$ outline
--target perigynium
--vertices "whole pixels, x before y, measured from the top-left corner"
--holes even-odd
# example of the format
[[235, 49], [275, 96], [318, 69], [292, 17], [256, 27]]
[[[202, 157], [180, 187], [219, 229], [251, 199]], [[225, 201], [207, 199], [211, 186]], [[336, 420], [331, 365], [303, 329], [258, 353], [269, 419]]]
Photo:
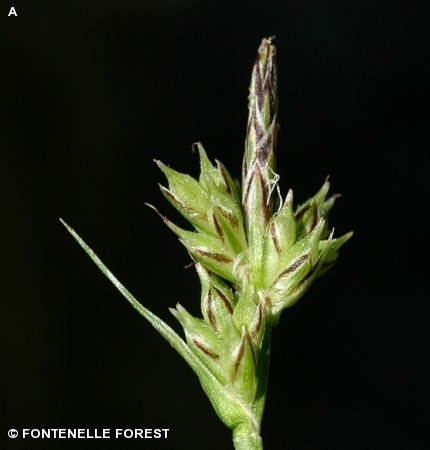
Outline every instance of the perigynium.
[[271, 38], [262, 40], [252, 72], [249, 99], [249, 114], [243, 162], [241, 188], [221, 162], [211, 163], [201, 143], [196, 144], [200, 157], [200, 176], [198, 180], [174, 170], [159, 161], [154, 161], [167, 178], [168, 188], [160, 185], [161, 192], [167, 199], [194, 227], [194, 231], [183, 230], [159, 214], [165, 224], [176, 234], [191, 256], [201, 282], [201, 303], [202, 319], [194, 317], [178, 303], [171, 311], [184, 329], [185, 341], [166, 324], [140, 304], [109, 271], [95, 254], [69, 226], [64, 224], [70, 232], [99, 267], [138, 311], [164, 336], [194, 370], [220, 419], [233, 431], [235, 449], [248, 450], [262, 449], [260, 430], [265, 402], [270, 352], [271, 328], [277, 324], [282, 310], [294, 304], [304, 293], [315, 279], [332, 267], [338, 255], [338, 248], [351, 237], [352, 232], [335, 239], [327, 224], [327, 216], [337, 196], [327, 197], [329, 183], [328, 178], [316, 195], [294, 210], [292, 190], [282, 200], [278, 185], [279, 176], [276, 172], [277, 88], [276, 49]]

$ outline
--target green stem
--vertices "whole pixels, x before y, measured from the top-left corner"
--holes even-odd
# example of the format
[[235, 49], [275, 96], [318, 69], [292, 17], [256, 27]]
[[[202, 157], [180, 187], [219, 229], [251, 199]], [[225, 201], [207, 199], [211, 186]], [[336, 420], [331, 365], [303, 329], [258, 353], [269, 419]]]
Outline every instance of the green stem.
[[252, 429], [244, 423], [234, 429], [233, 434], [233, 441], [235, 450], [262, 450], [263, 448], [262, 440], [259, 434]]

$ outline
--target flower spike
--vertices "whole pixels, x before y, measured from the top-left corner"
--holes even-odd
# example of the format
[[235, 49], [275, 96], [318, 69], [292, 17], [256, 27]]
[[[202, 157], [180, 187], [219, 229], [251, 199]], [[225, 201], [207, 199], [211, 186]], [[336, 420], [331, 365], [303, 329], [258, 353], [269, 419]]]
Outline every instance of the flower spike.
[[166, 324], [140, 304], [109, 271], [95, 254], [69, 226], [64, 224], [97, 265], [136, 309], [150, 322], [187, 362], [197, 375], [216, 412], [225, 425], [233, 430], [233, 439], [236, 450], [262, 450], [260, 430], [266, 395], [271, 339], [271, 328], [278, 323], [281, 312], [295, 303], [316, 279], [332, 267], [338, 256], [339, 249], [352, 235], [352, 231], [336, 239], [328, 226], [328, 214], [338, 195], [327, 198], [330, 185], [328, 178], [316, 195], [294, 210], [292, 189], [274, 212], [276, 194], [280, 196], [275, 162], [278, 125], [277, 120], [277, 85], [276, 48], [272, 43], [273, 37], [262, 40], [252, 72], [248, 106], [249, 114], [242, 170], [242, 186], [239, 188], [221, 162], [211, 163], [201, 143], [196, 143], [200, 159], [200, 175], [198, 180], [176, 171], [159, 161], [154, 161], [167, 178], [168, 187], [160, 186], [161, 192], [192, 226], [194, 231], [184, 230], [159, 213], [155, 207], [148, 205], [158, 213], [166, 225], [176, 234], [191, 256], [201, 283], [201, 318], [194, 317], [179, 304], [170, 310], [183, 327], [185, 340], [180, 337]]
[[242, 169], [242, 182], [243, 188], [242, 201], [249, 247], [249, 257], [254, 285], [260, 277], [263, 236], [273, 208], [273, 184], [275, 180], [276, 162], [275, 158], [276, 138], [278, 126], [277, 121], [277, 111], [278, 105], [277, 86], [276, 49], [272, 42], [272, 38], [262, 40], [252, 73], [248, 105], [249, 111], [245, 150]]

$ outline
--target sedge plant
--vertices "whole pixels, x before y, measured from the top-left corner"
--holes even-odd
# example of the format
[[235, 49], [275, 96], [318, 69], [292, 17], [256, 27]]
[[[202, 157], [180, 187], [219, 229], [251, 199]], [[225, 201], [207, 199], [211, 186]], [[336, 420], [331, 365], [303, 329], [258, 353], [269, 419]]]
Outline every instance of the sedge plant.
[[185, 360], [197, 375], [204, 390], [222, 422], [233, 431], [234, 448], [238, 450], [257, 450], [263, 447], [260, 431], [265, 403], [271, 344], [271, 328], [277, 325], [282, 310], [294, 304], [317, 278], [333, 266], [337, 258], [339, 248], [352, 236], [350, 232], [336, 239], [328, 227], [327, 216], [335, 201], [336, 195], [327, 198], [329, 183], [328, 178], [314, 197], [294, 209], [292, 189], [282, 200], [278, 184], [279, 176], [276, 172], [277, 110], [278, 106], [277, 85], [276, 50], [271, 38], [262, 40], [252, 72], [248, 107], [249, 112], [242, 171], [242, 183], [235, 182], [221, 162], [211, 163], [201, 143], [196, 144], [200, 158], [200, 176], [198, 180], [176, 171], [159, 161], [154, 161], [167, 178], [168, 187], [160, 186], [161, 192], [194, 228], [192, 232], [180, 228], [160, 214], [163, 221], [178, 237], [189, 253], [201, 282], [201, 310], [203, 318], [195, 318], [179, 303], [170, 311], [184, 328], [185, 340], [169, 326], [139, 303], [115, 277], [73, 229], [63, 222], [69, 231], [101, 270], [140, 314], [149, 321]]

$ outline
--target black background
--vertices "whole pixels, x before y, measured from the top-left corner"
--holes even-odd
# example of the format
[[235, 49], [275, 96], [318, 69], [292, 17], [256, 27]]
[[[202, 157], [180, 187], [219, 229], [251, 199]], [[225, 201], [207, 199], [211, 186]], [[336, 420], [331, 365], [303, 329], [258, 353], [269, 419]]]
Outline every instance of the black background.
[[[135, 0], [97, 2], [88, 0], [68, 2], [14, 2], [19, 17], [7, 17], [11, 4], [0, 7], [0, 266], [1, 448], [110, 449], [128, 448], [197, 449], [232, 448], [231, 433], [217, 418], [192, 371], [144, 319], [138, 315], [94, 265], [59, 222], [59, 216], [71, 224], [140, 302], [181, 332], [167, 308], [180, 302], [192, 313], [199, 315], [199, 282], [184, 248], [144, 202], [150, 202], [179, 224], [185, 224], [160, 194], [157, 184], [166, 181], [151, 159], [158, 158], [175, 169], [198, 176], [198, 157], [191, 152], [191, 142], [202, 141], [211, 159], [221, 159], [233, 175], [239, 177], [247, 117], [247, 93], [252, 66], [261, 38], [273, 35], [278, 49], [280, 120], [278, 166], [283, 194], [291, 187], [299, 203], [315, 193], [329, 173], [333, 192], [343, 193], [330, 217], [338, 235], [353, 229], [356, 235], [346, 244], [334, 269], [318, 281], [294, 307], [285, 311], [274, 335], [267, 404], [262, 431], [265, 449], [426, 449], [430, 447], [428, 377], [430, 313], [429, 300], [429, 87], [428, 1], [311, 1]], [[170, 428], [167, 441], [104, 440], [92, 441], [7, 439], [8, 428]]]

